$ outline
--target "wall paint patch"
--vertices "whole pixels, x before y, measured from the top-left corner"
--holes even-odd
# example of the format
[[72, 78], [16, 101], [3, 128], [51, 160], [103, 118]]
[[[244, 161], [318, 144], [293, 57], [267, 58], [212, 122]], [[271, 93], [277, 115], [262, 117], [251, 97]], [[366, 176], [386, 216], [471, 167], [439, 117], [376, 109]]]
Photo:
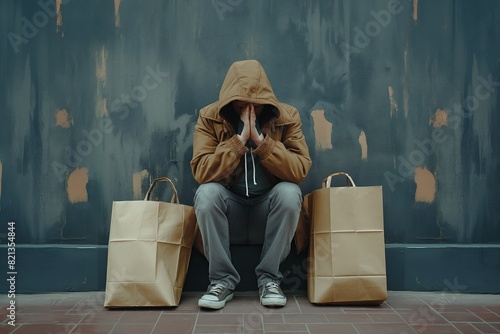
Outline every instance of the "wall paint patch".
[[415, 201], [418, 202], [432, 203], [435, 199], [436, 185], [436, 181], [434, 175], [425, 167], [417, 167], [415, 170], [415, 182], [417, 187], [415, 194]]
[[368, 149], [366, 135], [364, 131], [362, 130], [359, 136], [358, 140], [361, 147], [361, 159], [363, 160], [367, 160]]
[[448, 125], [447, 114], [448, 114], [446, 110], [442, 109], [437, 109], [437, 110], [434, 115], [430, 118], [430, 123], [432, 123], [434, 128], [436, 128]]
[[119, 10], [121, 2], [121, 0], [114, 0], [114, 6], [115, 24], [115, 28], [121, 27], [120, 26], [120, 19]]
[[409, 108], [409, 98], [408, 77], [409, 68], [408, 59], [408, 45], [407, 43], [405, 49], [404, 54], [404, 58], [405, 74], [403, 84], [403, 101], [404, 115], [406, 119], [408, 118]]
[[149, 176], [148, 170], [144, 169], [144, 170], [137, 172], [133, 173], [133, 198], [136, 199], [142, 199], [143, 195], [142, 194], [142, 181]]
[[390, 106], [390, 117], [392, 118], [394, 114], [397, 114], [398, 108], [398, 104], [396, 99], [394, 96], [394, 91], [392, 87], [393, 86], [388, 86], [388, 90]]
[[98, 97], [96, 103], [96, 112], [99, 117], [108, 117], [109, 115], [107, 108], [107, 98]]
[[412, 17], [414, 21], [417, 21], [418, 17], [418, 0], [413, 0], [413, 12]]
[[107, 52], [104, 46], [101, 47], [100, 51], [96, 51], [96, 78], [101, 81], [102, 81], [104, 86], [105, 86], [107, 75]]
[[61, 27], [63, 23], [62, 18], [61, 5], [61, 1], [63, 0], [56, 0], [56, 31], [59, 32]]
[[56, 126], [59, 126], [63, 128], [69, 128], [73, 124], [73, 120], [71, 116], [70, 117], [68, 111], [64, 108], [61, 109], [58, 109], [55, 116], [56, 120]]
[[103, 96], [103, 90], [106, 86], [107, 76], [107, 51], [103, 45], [100, 51], [96, 51], [95, 58], [96, 56], [96, 77], [97, 81], [96, 104], [96, 116], [101, 117], [105, 117], [109, 116], [107, 108], [107, 98]]
[[333, 147], [331, 139], [332, 137], [332, 123], [327, 120], [324, 115], [326, 111], [322, 110], [312, 110], [311, 114], [314, 123], [315, 141], [315, 148], [318, 150], [323, 150], [332, 149]]
[[67, 183], [67, 189], [68, 199], [70, 203], [87, 202], [88, 200], [88, 195], [86, 186], [88, 182], [88, 168], [77, 168], [69, 175]]

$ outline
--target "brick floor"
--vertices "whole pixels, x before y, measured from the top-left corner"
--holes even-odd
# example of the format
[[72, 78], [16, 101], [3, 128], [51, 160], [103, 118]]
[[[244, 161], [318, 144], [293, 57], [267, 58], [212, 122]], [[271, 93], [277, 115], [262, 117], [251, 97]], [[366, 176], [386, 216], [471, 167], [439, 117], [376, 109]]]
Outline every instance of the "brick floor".
[[385, 334], [432, 333], [500, 333], [500, 295], [463, 295], [446, 292], [438, 293], [416, 292], [389, 292], [388, 300], [379, 306], [319, 306], [310, 304], [303, 292], [288, 294], [288, 304], [283, 308], [265, 308], [259, 304], [257, 292], [237, 292], [233, 300], [228, 303], [224, 309], [216, 311], [198, 309], [197, 301], [202, 293], [185, 293], [179, 306], [175, 308], [162, 308], [106, 310], [103, 306], [104, 292], [87, 292], [38, 295], [16, 295], [16, 319], [15, 326], [8, 325], [7, 310], [8, 300], [6, 295], [0, 297], [2, 308], [0, 312], [1, 319], [0, 334], [8, 333], [51, 334], [104, 334], [113, 333], [124, 334], [163, 333], [246, 333], [250, 334], [279, 333], [295, 333], [319, 334], [327, 333], [350, 334], [381, 333]]

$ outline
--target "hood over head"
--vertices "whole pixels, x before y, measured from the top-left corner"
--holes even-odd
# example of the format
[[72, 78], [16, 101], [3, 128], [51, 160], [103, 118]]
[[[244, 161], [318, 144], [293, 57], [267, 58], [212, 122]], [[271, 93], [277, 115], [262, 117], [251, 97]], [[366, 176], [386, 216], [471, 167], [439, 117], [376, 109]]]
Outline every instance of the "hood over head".
[[217, 108], [219, 115], [231, 121], [234, 119], [235, 115], [232, 107], [230, 103], [237, 100], [256, 104], [260, 104], [265, 105], [263, 113], [266, 113], [265, 118], [280, 117], [280, 104], [275, 95], [265, 72], [261, 64], [255, 60], [238, 61], [232, 64], [227, 73], [220, 92]]

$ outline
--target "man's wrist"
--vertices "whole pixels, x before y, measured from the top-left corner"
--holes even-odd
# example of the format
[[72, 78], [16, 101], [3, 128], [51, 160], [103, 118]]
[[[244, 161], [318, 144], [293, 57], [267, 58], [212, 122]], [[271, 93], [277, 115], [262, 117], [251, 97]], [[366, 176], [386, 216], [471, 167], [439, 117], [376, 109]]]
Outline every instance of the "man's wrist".
[[261, 134], [255, 141], [254, 139], [254, 143], [255, 143], [257, 147], [261, 145], [264, 141], [265, 137], [264, 139], [264, 135]]
[[242, 137], [244, 136], [238, 135], [237, 136], [238, 140], [244, 145], [246, 144], [246, 140]]

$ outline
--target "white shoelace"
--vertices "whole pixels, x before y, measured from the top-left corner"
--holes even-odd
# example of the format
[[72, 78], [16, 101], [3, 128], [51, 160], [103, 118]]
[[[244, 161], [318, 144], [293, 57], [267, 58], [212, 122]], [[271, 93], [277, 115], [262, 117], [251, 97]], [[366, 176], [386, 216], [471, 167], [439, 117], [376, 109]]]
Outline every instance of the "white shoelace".
[[220, 284], [215, 284], [217, 285], [212, 286], [209, 292], [209, 294], [211, 294], [217, 296], [223, 291], [224, 287], [224, 286]]
[[277, 283], [273, 282], [270, 282], [265, 285], [265, 290], [266, 290], [274, 294], [280, 294], [279, 290], [279, 286]]

